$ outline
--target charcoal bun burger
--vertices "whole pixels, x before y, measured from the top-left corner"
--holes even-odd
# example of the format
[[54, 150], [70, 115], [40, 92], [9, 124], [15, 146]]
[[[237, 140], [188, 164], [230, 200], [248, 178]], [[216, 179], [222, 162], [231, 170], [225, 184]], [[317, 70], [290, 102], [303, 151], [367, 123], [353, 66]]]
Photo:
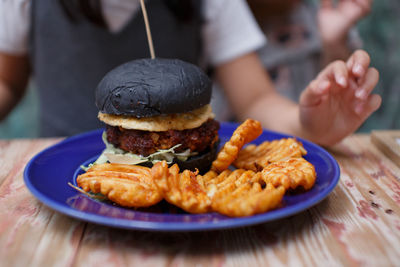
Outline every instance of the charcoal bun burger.
[[128, 164], [138, 164], [149, 166], [158, 161], [165, 160], [170, 164], [177, 163], [181, 169], [198, 170], [203, 173], [208, 170], [217, 153], [219, 123], [215, 120], [210, 105], [212, 82], [204, 72], [195, 65], [176, 59], [156, 59], [142, 59], [131, 61], [119, 66], [107, 73], [98, 85], [96, 92], [96, 105], [99, 110], [98, 118], [107, 125], [103, 137], [106, 147], [96, 163], [109, 162]]

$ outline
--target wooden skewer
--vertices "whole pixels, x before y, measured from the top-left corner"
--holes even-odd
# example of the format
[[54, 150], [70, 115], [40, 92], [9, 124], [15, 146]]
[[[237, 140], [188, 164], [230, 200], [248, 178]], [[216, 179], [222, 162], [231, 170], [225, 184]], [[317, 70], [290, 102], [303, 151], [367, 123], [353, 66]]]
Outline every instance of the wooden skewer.
[[140, 0], [141, 7], [144, 19], [146, 29], [147, 37], [148, 40], [151, 57], [153, 59], [155, 59], [155, 54], [153, 44], [152, 37], [149, 24], [146, 8], [144, 2], [144, 0]]

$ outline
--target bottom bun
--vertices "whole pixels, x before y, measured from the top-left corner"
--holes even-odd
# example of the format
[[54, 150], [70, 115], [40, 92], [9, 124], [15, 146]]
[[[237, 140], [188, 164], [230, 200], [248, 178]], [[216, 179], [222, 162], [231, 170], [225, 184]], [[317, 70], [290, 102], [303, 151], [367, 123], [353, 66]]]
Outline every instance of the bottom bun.
[[175, 158], [172, 164], [177, 163], [181, 171], [185, 170], [186, 169], [193, 171], [197, 170], [198, 169], [200, 174], [203, 174], [209, 171], [211, 167], [212, 162], [214, 161], [217, 155], [219, 142], [216, 142], [212, 149], [210, 149], [206, 150], [206, 152], [189, 158], [185, 161], [181, 161]]
[[[193, 171], [198, 170], [199, 170], [199, 174], [203, 174], [209, 171], [212, 163], [216, 157], [218, 152], [218, 149], [219, 141], [214, 144], [214, 146], [210, 149], [208, 149], [204, 152], [198, 155], [190, 157], [186, 161], [182, 161], [175, 158], [171, 164], [168, 165], [171, 166], [174, 164], [178, 164], [179, 168], [181, 172], [186, 169]], [[140, 164], [140, 165], [148, 167], [152, 167], [152, 163], [146, 162], [147, 163]]]

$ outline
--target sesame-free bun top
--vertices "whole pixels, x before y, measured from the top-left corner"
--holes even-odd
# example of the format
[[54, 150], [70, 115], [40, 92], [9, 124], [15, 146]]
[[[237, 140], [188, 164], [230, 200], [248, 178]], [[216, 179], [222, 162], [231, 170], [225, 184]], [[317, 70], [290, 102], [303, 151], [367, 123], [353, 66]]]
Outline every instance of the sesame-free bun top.
[[98, 85], [96, 91], [96, 105], [101, 113], [108, 114], [133, 116], [138, 118], [155, 116], [167, 114], [183, 113], [198, 109], [210, 103], [212, 88], [212, 82], [208, 77], [201, 69], [194, 65], [177, 59], [165, 59], [157, 58], [155, 59], [141, 59], [128, 62], [115, 68], [105, 75]]

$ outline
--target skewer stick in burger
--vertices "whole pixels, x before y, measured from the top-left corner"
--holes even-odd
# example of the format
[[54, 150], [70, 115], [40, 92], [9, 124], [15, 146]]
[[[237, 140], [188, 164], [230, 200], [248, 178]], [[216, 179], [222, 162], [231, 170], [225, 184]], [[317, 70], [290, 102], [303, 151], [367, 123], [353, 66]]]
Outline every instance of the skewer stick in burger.
[[106, 124], [106, 129], [102, 136], [107, 147], [95, 163], [107, 162], [150, 166], [157, 161], [166, 160], [169, 164], [178, 163], [181, 169], [198, 169], [202, 172], [208, 170], [217, 153], [219, 123], [215, 120], [210, 105], [212, 83], [206, 74], [196, 66], [180, 60], [155, 58], [157, 59], [139, 59], [124, 64], [110, 71], [101, 81], [96, 90], [96, 104], [99, 110], [98, 118]]

